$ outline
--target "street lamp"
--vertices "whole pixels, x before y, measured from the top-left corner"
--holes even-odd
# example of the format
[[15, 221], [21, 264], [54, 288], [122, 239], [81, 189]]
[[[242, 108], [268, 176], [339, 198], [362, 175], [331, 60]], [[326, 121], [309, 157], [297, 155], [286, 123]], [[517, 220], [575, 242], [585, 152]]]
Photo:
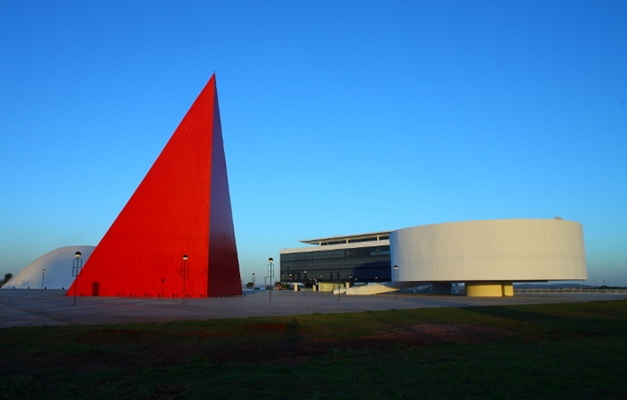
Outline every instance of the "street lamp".
[[180, 273], [183, 280], [183, 304], [185, 304], [186, 298], [186, 280], [189, 276], [189, 265], [188, 261], [189, 257], [186, 254], [182, 256], [182, 263]]
[[[396, 283], [398, 280], [398, 266], [396, 265], [393, 266], [394, 275], [393, 279]], [[398, 289], [398, 287], [396, 291], [395, 289], [395, 300], [397, 299]]]
[[304, 295], [306, 295], [306, 289], [305, 291], [304, 289], [308, 288], [307, 287], [308, 282], [307, 275], [307, 271], [303, 271], [303, 277], [304, 281], [302, 282], [306, 285], [305, 286], [303, 289], [304, 291]]
[[74, 307], [76, 304], [77, 288], [78, 282], [78, 278], [80, 271], [82, 267], [82, 261], [81, 257], [82, 253], [80, 251], [76, 251], [74, 256], [72, 270], [72, 276], [75, 277], [74, 285], [75, 289], [74, 294]]
[[269, 291], [269, 302], [271, 302], [271, 296], [274, 284], [273, 282], [274, 272], [273, 262], [273, 258], [270, 257], [268, 260], [268, 274], [270, 290]]
[[46, 269], [44, 269], [46, 268], [42, 269], [42, 285], [41, 289], [43, 290], [44, 289], [45, 273]]

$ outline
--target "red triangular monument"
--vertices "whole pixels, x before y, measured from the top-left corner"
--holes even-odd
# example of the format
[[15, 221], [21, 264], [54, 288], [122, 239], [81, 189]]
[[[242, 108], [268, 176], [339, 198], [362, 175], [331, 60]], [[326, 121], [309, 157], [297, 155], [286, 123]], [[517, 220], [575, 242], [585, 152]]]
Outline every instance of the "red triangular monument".
[[82, 271], [68, 291], [69, 295], [96, 296], [115, 296], [151, 298], [216, 297], [242, 295], [238, 259], [232, 215], [216, 85], [214, 74], [200, 94], [137, 189], [89, 258]]

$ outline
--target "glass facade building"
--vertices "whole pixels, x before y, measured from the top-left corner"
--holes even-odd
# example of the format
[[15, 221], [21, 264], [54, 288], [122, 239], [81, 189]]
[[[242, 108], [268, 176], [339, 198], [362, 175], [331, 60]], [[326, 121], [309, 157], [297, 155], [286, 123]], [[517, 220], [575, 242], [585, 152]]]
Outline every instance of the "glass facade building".
[[348, 282], [352, 283], [387, 282], [391, 281], [391, 269], [389, 237], [389, 232], [378, 233], [350, 236], [338, 237], [301, 241], [304, 243], [317, 245], [313, 247], [281, 250], [280, 255], [280, 280], [285, 283], [300, 282], [310, 287], [318, 282]]

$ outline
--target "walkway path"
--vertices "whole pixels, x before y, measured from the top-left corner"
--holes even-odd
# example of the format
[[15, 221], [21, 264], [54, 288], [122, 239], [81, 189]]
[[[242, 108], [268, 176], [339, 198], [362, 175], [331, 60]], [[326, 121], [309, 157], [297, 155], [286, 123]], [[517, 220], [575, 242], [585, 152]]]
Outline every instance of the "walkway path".
[[301, 291], [275, 291], [271, 293], [263, 291], [256, 291], [241, 297], [197, 299], [187, 299], [184, 305], [182, 299], [157, 299], [90, 297], [78, 297], [74, 307], [74, 297], [65, 295], [65, 291], [57, 290], [0, 290], [0, 328], [23, 326], [80, 325], [149, 322], [160, 322], [182, 320], [237, 318], [268, 316], [300, 315], [318, 313], [334, 313], [438, 307], [457, 307], [526, 304], [580, 302], [627, 299], [627, 294], [528, 294], [505, 298], [470, 297], [437, 295], [391, 294], [372, 296], [339, 296], [328, 293]]

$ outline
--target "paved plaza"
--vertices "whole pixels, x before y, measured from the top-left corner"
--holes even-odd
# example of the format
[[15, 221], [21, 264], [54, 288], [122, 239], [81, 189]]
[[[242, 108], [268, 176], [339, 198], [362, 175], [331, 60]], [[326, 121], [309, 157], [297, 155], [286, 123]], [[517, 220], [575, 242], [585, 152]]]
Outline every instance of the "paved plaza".
[[27, 326], [84, 325], [217, 319], [296, 315], [359, 312], [383, 310], [447, 307], [489, 306], [531, 304], [581, 302], [626, 299], [627, 294], [518, 294], [514, 297], [489, 298], [448, 295], [390, 294], [371, 296], [349, 296], [307, 291], [253, 291], [241, 297], [190, 299], [160, 299], [93, 297], [78, 297], [74, 306], [74, 296], [66, 296], [63, 290], [8, 289], [0, 291], [0, 328]]

